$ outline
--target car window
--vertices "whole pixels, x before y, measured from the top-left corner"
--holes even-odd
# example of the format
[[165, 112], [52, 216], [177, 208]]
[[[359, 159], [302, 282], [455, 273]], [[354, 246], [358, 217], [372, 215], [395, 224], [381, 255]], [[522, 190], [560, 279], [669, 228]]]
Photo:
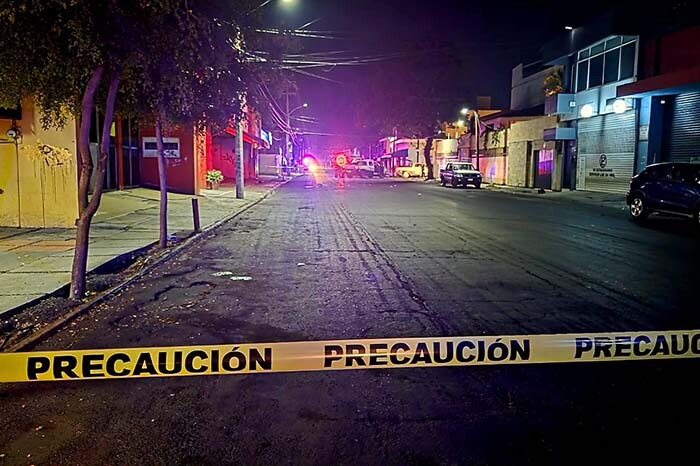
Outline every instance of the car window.
[[671, 165], [659, 165], [657, 166], [650, 167], [647, 169], [647, 173], [650, 178], [659, 179], [666, 179], [670, 177]]
[[671, 170], [671, 173], [670, 178], [675, 181], [681, 181], [682, 177], [682, 171], [681, 166], [677, 165], [674, 165]]
[[[679, 167], [679, 180], [685, 183], [692, 184], [700, 184], [700, 166], [685, 165]], [[676, 179], [675, 175], [673, 179]]]
[[444, 169], [448, 170], [452, 170], [452, 164], [447, 164], [446, 168]]

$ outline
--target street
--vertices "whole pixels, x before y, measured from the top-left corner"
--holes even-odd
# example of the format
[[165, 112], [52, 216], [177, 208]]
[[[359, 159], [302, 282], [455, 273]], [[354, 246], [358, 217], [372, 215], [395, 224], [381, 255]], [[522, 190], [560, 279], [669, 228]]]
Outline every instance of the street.
[[[37, 349], [115, 348], [178, 345], [422, 336], [492, 335], [700, 329], [697, 299], [699, 236], [687, 222], [655, 218], [641, 226], [630, 221], [625, 211], [559, 200], [485, 190], [444, 188], [436, 184], [395, 179], [351, 180], [340, 190], [332, 177], [305, 175], [293, 179], [275, 193], [45, 341]], [[351, 371], [10, 384], [0, 387], [0, 465], [30, 464], [91, 465], [313, 464], [480, 465], [523, 464], [644, 464], [659, 456], [665, 464], [696, 454], [694, 429], [700, 410], [693, 374], [700, 365], [692, 360], [480, 367], [383, 369]]]

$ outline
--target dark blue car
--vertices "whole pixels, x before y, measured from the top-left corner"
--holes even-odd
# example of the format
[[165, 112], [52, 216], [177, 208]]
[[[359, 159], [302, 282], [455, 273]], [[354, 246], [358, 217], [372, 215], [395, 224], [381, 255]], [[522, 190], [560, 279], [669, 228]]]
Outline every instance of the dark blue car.
[[633, 177], [630, 183], [630, 190], [627, 196], [627, 202], [630, 214], [634, 220], [644, 220], [651, 212], [660, 212], [674, 215], [678, 215], [693, 219], [696, 224], [700, 225], [700, 164], [688, 163], [673, 163], [669, 162], [650, 165], [637, 175]]

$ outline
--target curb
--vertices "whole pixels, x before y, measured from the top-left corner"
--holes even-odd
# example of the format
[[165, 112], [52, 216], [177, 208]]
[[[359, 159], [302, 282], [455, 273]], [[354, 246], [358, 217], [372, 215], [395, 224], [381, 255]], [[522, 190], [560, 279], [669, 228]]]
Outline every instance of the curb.
[[[282, 186], [283, 186], [295, 178], [290, 178], [273, 187], [260, 198], [246, 205], [236, 212], [213, 223], [203, 228], [199, 233], [195, 233], [189, 237], [182, 243], [168, 251], [151, 263], [124, 281], [107, 290], [100, 295], [70, 311], [39, 331], [20, 341], [6, 348], [3, 352], [14, 352], [30, 350], [42, 340], [52, 335], [69, 323], [94, 307], [112, 297], [156, 267], [170, 259], [208, 234], [222, 225], [237, 217], [269, 197]], [[143, 247], [145, 248], [153, 246], [157, 241]]]
[[[516, 196], [527, 197], [535, 197], [561, 203], [570, 203], [579, 205], [609, 208], [616, 210], [625, 210], [626, 207], [624, 198], [619, 200], [602, 200], [596, 201], [588, 199], [584, 200], [571, 197], [556, 196], [557, 193], [550, 191], [539, 193], [534, 189], [502, 187], [499, 185], [495, 186], [484, 186], [485, 189], [495, 192], [501, 192]], [[546, 195], [548, 194], [555, 194], [554, 197]]]

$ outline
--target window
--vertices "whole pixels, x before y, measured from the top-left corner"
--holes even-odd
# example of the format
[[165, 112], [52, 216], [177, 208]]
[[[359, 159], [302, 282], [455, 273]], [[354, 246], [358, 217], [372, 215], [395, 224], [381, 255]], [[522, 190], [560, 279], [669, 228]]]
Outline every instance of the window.
[[667, 179], [670, 175], [671, 165], [666, 164], [654, 166], [647, 168], [646, 172], [650, 178], [657, 179]]
[[590, 88], [598, 86], [602, 84], [603, 74], [604, 55], [598, 55], [590, 60], [589, 79], [588, 87]]
[[[683, 165], [678, 167], [679, 171], [679, 177], [678, 179], [684, 183], [691, 184], [699, 184], [700, 180], [700, 166], [687, 165]], [[676, 179], [675, 175], [673, 179]]]
[[601, 43], [591, 47], [591, 56], [602, 53], [603, 52], [605, 48], [604, 43]]
[[620, 74], [620, 79], [624, 79], [631, 78], [634, 74], [634, 69], [636, 50], [636, 43], [632, 43], [621, 47]]
[[588, 73], [588, 65], [590, 61], [586, 60], [578, 63], [577, 80], [577, 91], [579, 91], [587, 89]]
[[614, 82], [618, 80], [618, 76], [620, 56], [620, 49], [618, 48], [605, 53], [604, 78], [604, 83], [609, 83]]
[[612, 39], [606, 41], [605, 45], [605, 49], [608, 50], [612, 49], [622, 44], [622, 38], [619, 36]]
[[576, 72], [576, 91], [578, 92], [604, 84], [613, 83], [619, 80], [626, 79], [633, 77], [635, 72], [636, 36], [615, 36], [583, 50], [579, 51]]

